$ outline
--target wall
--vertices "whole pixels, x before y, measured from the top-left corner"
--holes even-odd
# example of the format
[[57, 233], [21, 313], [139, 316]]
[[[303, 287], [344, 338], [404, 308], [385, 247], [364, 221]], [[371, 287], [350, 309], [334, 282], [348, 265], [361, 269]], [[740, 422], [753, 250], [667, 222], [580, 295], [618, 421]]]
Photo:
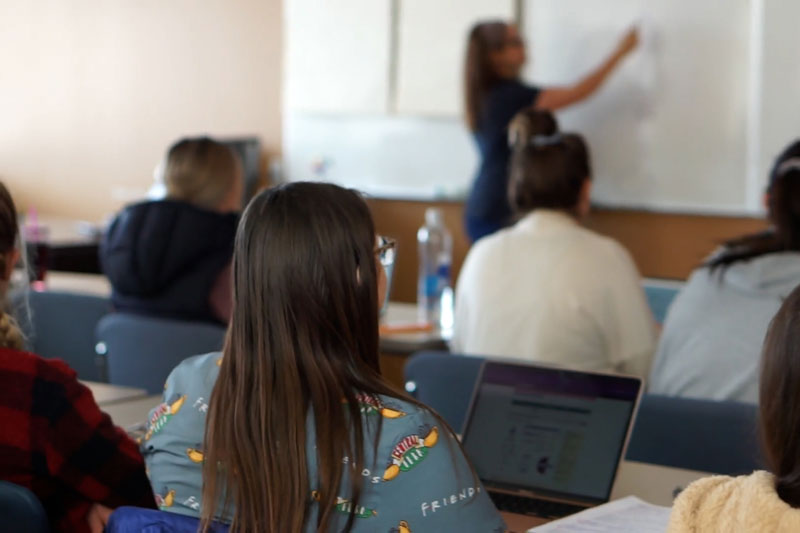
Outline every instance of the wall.
[[[584, 224], [601, 233], [615, 238], [630, 251], [642, 276], [683, 280], [720, 243], [732, 237], [762, 230], [766, 225], [764, 221], [756, 218], [668, 214], [644, 211], [596, 209]], [[436, 203], [371, 199], [370, 203], [378, 232], [398, 239], [398, 251], [392, 299], [413, 303], [416, 299], [417, 256], [416, 249], [416, 231], [423, 223], [425, 209], [432, 205], [443, 209], [446, 224], [454, 235], [454, 276], [457, 276], [469, 245], [462, 228], [463, 205], [459, 203]]]
[[280, 0], [191, 0], [106, 2], [101, 0], [3, 0], [0, 4], [0, 142], [0, 174], [22, 208], [34, 205], [43, 213], [99, 220], [147, 189], [152, 181], [152, 170], [170, 142], [181, 135], [206, 133], [222, 136], [253, 134], [260, 136], [268, 153], [280, 152], [282, 4]]

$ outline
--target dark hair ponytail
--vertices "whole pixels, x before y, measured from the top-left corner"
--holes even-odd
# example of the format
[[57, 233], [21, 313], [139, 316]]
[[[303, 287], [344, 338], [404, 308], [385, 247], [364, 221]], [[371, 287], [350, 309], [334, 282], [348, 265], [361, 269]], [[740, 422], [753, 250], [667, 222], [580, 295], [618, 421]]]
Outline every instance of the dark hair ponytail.
[[760, 415], [759, 424], [762, 443], [768, 468], [774, 474], [776, 491], [781, 500], [795, 508], [800, 508], [800, 288], [796, 288], [784, 302], [769, 327], [762, 352], [759, 405]]
[[591, 170], [589, 150], [582, 136], [575, 134], [557, 134], [534, 136], [524, 145], [515, 149], [512, 155], [509, 179], [509, 200], [513, 210], [518, 217], [539, 208], [568, 210], [574, 209], [578, 203], [581, 189], [585, 181], [591, 178]]
[[768, 190], [768, 216], [772, 226], [768, 231], [742, 237], [725, 242], [722, 251], [707, 262], [712, 271], [719, 268], [723, 269], [738, 261], [744, 261], [768, 254], [785, 251], [800, 251], [800, 139], [787, 147], [776, 160], [771, 170]]

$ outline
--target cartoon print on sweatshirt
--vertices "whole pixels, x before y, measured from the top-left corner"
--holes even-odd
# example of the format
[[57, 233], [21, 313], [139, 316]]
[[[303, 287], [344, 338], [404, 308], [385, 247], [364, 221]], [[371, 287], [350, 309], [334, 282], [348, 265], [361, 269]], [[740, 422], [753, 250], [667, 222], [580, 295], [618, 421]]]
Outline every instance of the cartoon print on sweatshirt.
[[[414, 468], [427, 457], [429, 450], [437, 444], [439, 431], [437, 426], [428, 429], [429, 426], [423, 426], [418, 434], [409, 435], [401, 439], [399, 443], [395, 445], [391, 453], [391, 458], [388, 466], [383, 475], [383, 480], [388, 481], [394, 479], [402, 472], [407, 472]], [[420, 434], [426, 435], [422, 438]]]
[[204, 459], [204, 453], [196, 448], [189, 448], [185, 451], [188, 457], [193, 463], [202, 463]]
[[[341, 514], [349, 515], [353, 509], [353, 505], [351, 501], [345, 498], [337, 497], [334, 509]], [[364, 519], [378, 516], [377, 510], [361, 505], [355, 507], [354, 513], [355, 518]], [[311, 494], [312, 500], [318, 502], [321, 500], [321, 494], [315, 490]]]
[[410, 527], [408, 522], [404, 520], [401, 520], [396, 527], [391, 528], [390, 533], [413, 533]]
[[150, 417], [147, 431], [143, 440], [148, 441], [154, 435], [161, 431], [171, 418], [179, 412], [186, 400], [186, 395], [173, 394], [170, 400], [161, 404], [156, 407]]
[[361, 413], [369, 416], [379, 413], [385, 418], [392, 419], [400, 418], [406, 416], [406, 413], [398, 409], [393, 408], [381, 402], [380, 399], [372, 395], [366, 394], [357, 394], [356, 399], [360, 407]]
[[157, 493], [154, 494], [157, 506], [162, 510], [166, 510], [174, 505], [175, 497], [175, 490], [171, 489], [166, 492], [163, 496]]

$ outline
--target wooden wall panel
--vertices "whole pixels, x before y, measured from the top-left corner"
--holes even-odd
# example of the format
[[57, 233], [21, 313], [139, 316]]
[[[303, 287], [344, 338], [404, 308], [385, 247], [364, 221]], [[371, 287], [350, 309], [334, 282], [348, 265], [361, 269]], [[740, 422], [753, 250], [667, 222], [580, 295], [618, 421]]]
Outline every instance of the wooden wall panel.
[[[759, 218], [671, 214], [631, 210], [596, 209], [584, 223], [587, 227], [618, 240], [630, 251], [643, 276], [683, 280], [718, 244], [732, 237], [762, 230], [767, 224]], [[450, 202], [429, 202], [371, 199], [369, 203], [372, 210], [378, 232], [398, 239], [398, 252], [392, 298], [397, 301], [412, 302], [416, 300], [417, 259], [416, 231], [423, 224], [425, 209], [432, 206], [443, 209], [446, 223], [454, 236], [454, 276], [457, 276], [470, 244], [463, 230], [463, 204]]]

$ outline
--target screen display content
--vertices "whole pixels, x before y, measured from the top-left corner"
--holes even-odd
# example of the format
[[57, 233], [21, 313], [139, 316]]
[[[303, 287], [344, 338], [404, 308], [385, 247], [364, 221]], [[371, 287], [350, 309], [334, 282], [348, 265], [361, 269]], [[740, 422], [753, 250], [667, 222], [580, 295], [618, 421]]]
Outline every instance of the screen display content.
[[489, 486], [523, 489], [590, 502], [606, 501], [609, 496], [641, 385], [638, 379], [625, 377], [600, 375], [557, 369], [486, 362], [464, 435], [464, 447], [480, 478]]

